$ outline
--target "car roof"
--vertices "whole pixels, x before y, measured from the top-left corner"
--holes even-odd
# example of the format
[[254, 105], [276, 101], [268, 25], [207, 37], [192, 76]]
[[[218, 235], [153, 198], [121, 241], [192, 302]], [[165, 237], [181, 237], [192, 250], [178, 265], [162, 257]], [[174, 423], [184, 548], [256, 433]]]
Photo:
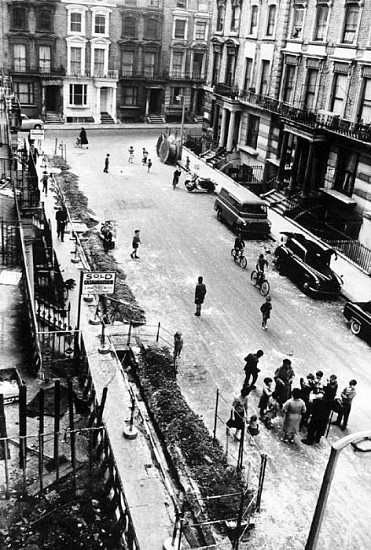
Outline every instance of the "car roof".
[[312, 240], [308, 239], [304, 235], [300, 233], [290, 232], [281, 232], [281, 234], [285, 235], [295, 240], [303, 247], [305, 247], [307, 251], [314, 253], [321, 253], [325, 251], [326, 249], [318, 243]]
[[242, 203], [246, 203], [262, 205], [267, 206], [268, 203], [258, 197], [253, 193], [247, 189], [239, 185], [235, 185], [235, 187], [223, 186], [221, 189], [219, 194], [224, 190], [236, 200]]

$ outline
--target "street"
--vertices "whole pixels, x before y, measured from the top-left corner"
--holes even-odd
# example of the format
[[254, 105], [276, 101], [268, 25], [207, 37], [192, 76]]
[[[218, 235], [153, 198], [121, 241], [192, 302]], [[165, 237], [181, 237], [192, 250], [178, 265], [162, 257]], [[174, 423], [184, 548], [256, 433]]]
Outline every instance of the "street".
[[[351, 334], [342, 315], [343, 300], [317, 301], [307, 297], [286, 278], [279, 275], [272, 267], [273, 242], [248, 241], [246, 248], [248, 267], [245, 271], [232, 261], [230, 253], [235, 235], [217, 220], [213, 207], [215, 196], [189, 193], [184, 189], [184, 173], [175, 192], [171, 186], [174, 167], [160, 164], [154, 148], [161, 130], [88, 130], [89, 149], [74, 148], [77, 130], [51, 131], [46, 129], [45, 152], [52, 155], [56, 138], [65, 141], [71, 171], [80, 176], [80, 189], [88, 196], [90, 208], [100, 220], [116, 220], [117, 240], [113, 253], [127, 276], [127, 282], [145, 311], [149, 324], [161, 323], [170, 333], [181, 330], [185, 340], [178, 376], [179, 384], [191, 407], [202, 416], [209, 429], [213, 429], [216, 388], [221, 394], [217, 437], [225, 444], [225, 423], [233, 397], [239, 393], [244, 376], [244, 356], [251, 351], [264, 350], [257, 390], [250, 395], [250, 414], [256, 413], [263, 377], [272, 375], [284, 358], [289, 356], [296, 374], [294, 385], [299, 386], [299, 378], [320, 369], [328, 376], [336, 373], [339, 383], [339, 393], [352, 377], [358, 380], [357, 393], [346, 434], [371, 427], [369, 397], [371, 389], [371, 346]], [[331, 428], [328, 440], [315, 447], [288, 445], [279, 440], [279, 430], [267, 431], [262, 424], [258, 445], [269, 458], [262, 503], [262, 512], [256, 519], [256, 528], [251, 532], [249, 546], [261, 549], [299, 549], [304, 547], [329, 451], [329, 444], [345, 434], [336, 428]], [[319, 544], [320, 549], [370, 549], [371, 465], [369, 457], [359, 458], [348, 447], [339, 460], [331, 491]], [[260, 307], [265, 300], [249, 281], [259, 253], [267, 251], [268, 271], [273, 309], [267, 332], [262, 331]], [[200, 275], [204, 277], [207, 293], [201, 317], [194, 316], [194, 288]], [[134, 229], [140, 229], [142, 244], [138, 249], [139, 260], [130, 257]], [[254, 471], [259, 465], [258, 447], [248, 445], [247, 455]], [[146, 148], [154, 164], [150, 173], [141, 163], [142, 146]], [[134, 164], [128, 164], [128, 149], [131, 144], [135, 148]], [[102, 173], [107, 152], [110, 156], [109, 174]], [[230, 439], [230, 447], [237, 445]]]

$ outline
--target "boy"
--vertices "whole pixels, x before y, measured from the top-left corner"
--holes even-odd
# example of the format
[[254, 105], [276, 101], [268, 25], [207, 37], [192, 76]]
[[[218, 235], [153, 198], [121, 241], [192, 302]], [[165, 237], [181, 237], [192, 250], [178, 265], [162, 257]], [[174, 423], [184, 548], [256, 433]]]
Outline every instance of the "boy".
[[109, 160], [110, 154], [107, 154], [105, 160], [104, 168], [103, 172], [106, 173], [108, 173], [109, 164]]
[[139, 244], [141, 244], [140, 234], [140, 230], [135, 230], [133, 239], [132, 243], [133, 251], [130, 255], [132, 259], [136, 258], [136, 259], [140, 257], [138, 256], [137, 255], [137, 250], [139, 246]]
[[269, 295], [266, 299], [265, 303], [261, 306], [260, 310], [262, 313], [262, 328], [263, 330], [267, 330], [267, 321], [270, 317], [271, 310], [272, 310], [271, 298]]

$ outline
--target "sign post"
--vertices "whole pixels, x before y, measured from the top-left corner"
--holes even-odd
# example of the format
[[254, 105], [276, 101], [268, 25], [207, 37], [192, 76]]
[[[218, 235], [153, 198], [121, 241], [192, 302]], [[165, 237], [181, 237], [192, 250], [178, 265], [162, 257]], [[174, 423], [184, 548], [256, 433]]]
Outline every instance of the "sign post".
[[76, 331], [80, 332], [81, 306], [81, 299], [82, 295], [97, 294], [114, 294], [115, 286], [116, 272], [80, 272], [80, 280], [78, 302], [77, 320], [76, 325]]

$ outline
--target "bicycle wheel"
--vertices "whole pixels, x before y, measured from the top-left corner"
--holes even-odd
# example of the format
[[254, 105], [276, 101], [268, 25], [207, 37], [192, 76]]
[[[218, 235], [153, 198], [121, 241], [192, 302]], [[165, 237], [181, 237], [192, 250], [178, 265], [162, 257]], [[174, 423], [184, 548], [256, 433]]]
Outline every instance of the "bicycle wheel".
[[243, 269], [246, 269], [247, 265], [247, 261], [246, 257], [242, 256], [240, 260], [240, 264]]
[[258, 279], [258, 275], [257, 271], [254, 270], [251, 274], [251, 283], [255, 286], [257, 285]]
[[261, 285], [260, 290], [262, 296], [266, 296], [269, 294], [270, 290], [270, 285], [268, 281], [266, 280], [264, 280]]
[[233, 248], [231, 250], [231, 255], [234, 260], [235, 260], [236, 256], [236, 250], [237, 249]]

